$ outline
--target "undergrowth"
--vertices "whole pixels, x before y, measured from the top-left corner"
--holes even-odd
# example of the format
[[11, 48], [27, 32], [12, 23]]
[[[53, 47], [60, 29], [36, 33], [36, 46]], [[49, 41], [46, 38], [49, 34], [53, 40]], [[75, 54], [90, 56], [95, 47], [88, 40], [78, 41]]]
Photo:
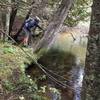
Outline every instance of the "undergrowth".
[[[10, 43], [4, 42], [6, 43], [0, 42], [0, 100], [10, 100], [8, 99], [13, 100], [48, 100], [47, 97], [40, 95], [41, 93], [37, 92], [39, 91], [38, 88], [37, 83], [36, 85], [36, 80], [32, 80], [30, 76], [25, 74], [25, 63], [29, 63], [28, 64], [32, 62], [22, 50], [17, 46], [13, 45]], [[27, 48], [23, 48], [28, 54], [32, 55], [32, 49]]]

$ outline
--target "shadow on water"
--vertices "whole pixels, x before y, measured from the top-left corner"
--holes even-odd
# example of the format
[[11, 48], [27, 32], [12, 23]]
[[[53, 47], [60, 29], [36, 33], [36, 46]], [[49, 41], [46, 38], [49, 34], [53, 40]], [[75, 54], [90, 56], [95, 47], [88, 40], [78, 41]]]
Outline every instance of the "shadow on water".
[[[83, 73], [84, 69], [78, 65], [77, 65], [76, 61], [77, 61], [75, 56], [72, 54], [68, 52], [63, 51], [56, 49], [52, 49], [50, 50], [41, 57], [38, 61], [38, 62], [54, 73], [55, 73], [59, 76], [53, 75], [57, 80], [58, 80], [63, 83], [67, 85], [69, 87], [64, 88], [50, 79], [51, 78], [45, 77], [47, 78], [43, 78], [44, 74], [41, 70], [39, 70], [37, 66], [33, 63], [29, 65], [28, 66], [26, 69], [26, 74], [30, 75], [33, 79], [37, 79], [38, 80], [37, 83], [39, 88], [44, 87], [42, 86], [46, 86], [48, 87], [50, 91], [48, 93], [48, 89], [46, 89], [46, 95], [50, 97], [50, 100], [80, 100], [80, 94], [82, 83]], [[51, 90], [54, 88], [58, 89], [59, 93], [53, 91], [53, 93]], [[64, 80], [59, 77], [60, 76], [64, 78]], [[52, 76], [52, 73], [51, 74]], [[70, 87], [72, 88], [69, 88]]]

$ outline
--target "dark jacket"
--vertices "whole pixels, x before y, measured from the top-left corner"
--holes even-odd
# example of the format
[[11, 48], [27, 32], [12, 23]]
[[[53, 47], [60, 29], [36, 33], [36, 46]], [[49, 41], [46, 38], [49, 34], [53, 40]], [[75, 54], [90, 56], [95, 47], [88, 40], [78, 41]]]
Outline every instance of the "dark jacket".
[[36, 19], [34, 19], [30, 18], [26, 20], [24, 24], [24, 28], [28, 30], [29, 31], [31, 31], [31, 28], [35, 28], [34, 29], [37, 27], [41, 29], [42, 31], [42, 28], [38, 25], [39, 23], [40, 22]]

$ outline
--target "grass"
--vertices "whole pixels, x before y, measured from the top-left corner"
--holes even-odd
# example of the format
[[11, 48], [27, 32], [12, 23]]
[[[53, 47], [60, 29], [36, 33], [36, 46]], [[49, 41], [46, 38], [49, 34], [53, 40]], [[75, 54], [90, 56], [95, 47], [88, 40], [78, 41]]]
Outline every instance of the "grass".
[[[25, 52], [24, 54], [23, 51], [19, 48], [16, 46], [12, 45], [8, 43], [4, 43], [0, 42], [0, 49], [1, 47], [0, 52], [0, 78], [3, 78], [3, 76], [5, 80], [7, 77], [7, 76], [11, 75], [13, 69], [19, 68], [23, 68], [21, 67], [24, 63], [25, 62], [30, 63], [30, 62], [26, 55], [25, 56]], [[29, 49], [30, 50], [24, 49], [27, 53], [31, 53], [32, 55], [32, 51]]]
[[[38, 91], [38, 88], [35, 80], [32, 80], [31, 77], [27, 76], [25, 73], [25, 66], [26, 68], [25, 63], [31, 64], [30, 63], [33, 61], [30, 59], [29, 58], [18, 46], [13, 45], [10, 43], [4, 42], [6, 43], [0, 42], [0, 94], [1, 92], [2, 89], [2, 93], [3, 95], [2, 96], [0, 95], [0, 100], [9, 100], [7, 99], [12, 98], [12, 100], [21, 100], [21, 98], [24, 98], [26, 100], [48, 100], [47, 98], [49, 97], [44, 96], [40, 93], [39, 95]], [[23, 48], [25, 52], [31, 55], [31, 56], [33, 55], [32, 50], [33, 49], [27, 48]], [[37, 55], [33, 56], [33, 57], [37, 57], [35, 56]]]

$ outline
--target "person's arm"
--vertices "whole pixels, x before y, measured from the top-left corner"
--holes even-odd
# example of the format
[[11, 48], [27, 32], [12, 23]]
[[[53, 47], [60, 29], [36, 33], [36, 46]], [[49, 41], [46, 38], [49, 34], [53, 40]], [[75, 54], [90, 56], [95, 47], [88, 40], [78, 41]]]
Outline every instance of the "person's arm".
[[44, 29], [42, 28], [41, 28], [37, 23], [37, 27], [42, 30]]

